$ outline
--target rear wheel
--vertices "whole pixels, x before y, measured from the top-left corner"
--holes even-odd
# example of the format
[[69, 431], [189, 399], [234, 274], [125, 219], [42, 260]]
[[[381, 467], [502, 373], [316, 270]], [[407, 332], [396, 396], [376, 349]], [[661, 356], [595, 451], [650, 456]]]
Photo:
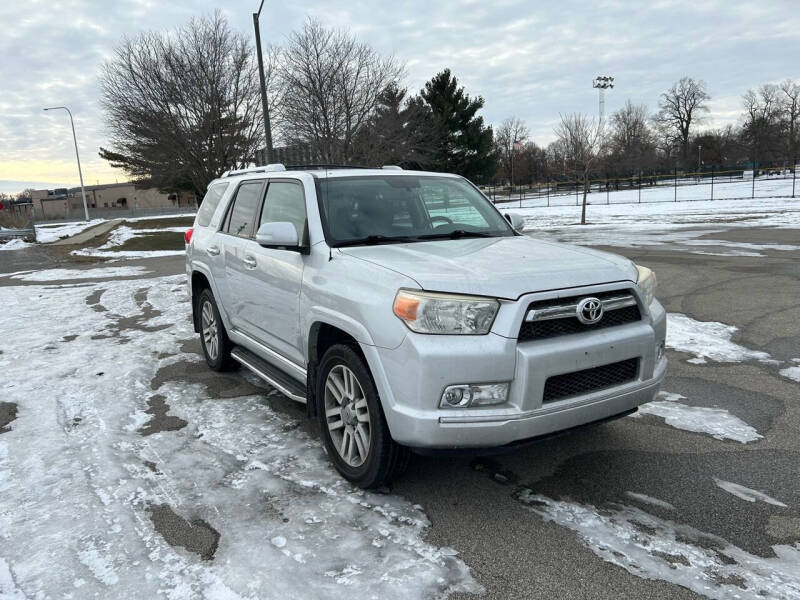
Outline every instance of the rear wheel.
[[334, 345], [326, 352], [317, 371], [317, 396], [320, 425], [326, 449], [338, 471], [348, 480], [364, 489], [385, 486], [406, 464], [408, 457], [408, 449], [395, 443], [390, 434], [373, 380], [363, 359], [354, 349], [346, 345]]
[[230, 352], [233, 346], [228, 337], [220, 316], [213, 294], [210, 289], [203, 289], [197, 301], [197, 306], [202, 348], [208, 366], [215, 371], [229, 371], [237, 369], [240, 365], [231, 356]]

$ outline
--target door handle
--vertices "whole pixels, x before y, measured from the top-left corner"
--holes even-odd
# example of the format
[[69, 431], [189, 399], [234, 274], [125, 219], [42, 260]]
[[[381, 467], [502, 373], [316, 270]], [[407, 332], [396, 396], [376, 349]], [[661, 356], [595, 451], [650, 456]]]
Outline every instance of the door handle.
[[257, 266], [257, 262], [255, 258], [251, 256], [246, 256], [243, 260], [244, 266], [250, 269], [255, 269]]
[[220, 250], [218, 247], [214, 246], [209, 246], [206, 250], [208, 254], [212, 256], [216, 256], [220, 254]]

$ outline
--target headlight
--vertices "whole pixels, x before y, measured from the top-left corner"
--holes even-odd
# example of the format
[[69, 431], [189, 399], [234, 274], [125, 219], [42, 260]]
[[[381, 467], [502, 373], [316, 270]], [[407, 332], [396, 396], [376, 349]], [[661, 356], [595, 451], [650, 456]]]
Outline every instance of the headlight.
[[479, 297], [405, 290], [401, 290], [397, 293], [394, 303], [394, 312], [412, 331], [428, 334], [487, 334], [490, 329], [499, 307], [498, 300]]
[[638, 272], [637, 283], [644, 299], [645, 305], [648, 306], [652, 303], [655, 297], [657, 282], [656, 276], [654, 272], [648, 268], [636, 265]]

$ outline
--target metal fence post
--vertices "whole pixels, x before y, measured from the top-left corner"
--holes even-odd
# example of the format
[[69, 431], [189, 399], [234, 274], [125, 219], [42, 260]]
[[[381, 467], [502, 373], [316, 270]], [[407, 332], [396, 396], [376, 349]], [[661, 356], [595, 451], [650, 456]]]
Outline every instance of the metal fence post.
[[751, 199], [754, 198], [755, 187], [756, 171], [755, 162], [753, 163], [752, 178], [752, 186]]
[[641, 203], [641, 171], [640, 171], [638, 179], [638, 203]]
[[579, 204], [578, 197], [578, 182], [576, 179], [575, 188], [576, 202], [576, 206], [580, 205]]
[[712, 176], [711, 181], [711, 199], [713, 202], [714, 196], [714, 180], [715, 168], [712, 164], [711, 171]]
[[549, 192], [550, 188], [550, 184], [549, 177], [548, 177], [546, 190], [547, 196], [547, 207], [551, 206], [550, 205], [550, 194]]
[[674, 201], [677, 202], [677, 167], [675, 167], [674, 170]]
[[606, 175], [606, 183], [607, 201], [607, 205], [610, 204], [609, 189], [609, 178], [607, 173]]
[[793, 180], [792, 189], [792, 198], [796, 197], [795, 196], [795, 188], [796, 172], [797, 158], [795, 157], [793, 162], [792, 169], [792, 182]]

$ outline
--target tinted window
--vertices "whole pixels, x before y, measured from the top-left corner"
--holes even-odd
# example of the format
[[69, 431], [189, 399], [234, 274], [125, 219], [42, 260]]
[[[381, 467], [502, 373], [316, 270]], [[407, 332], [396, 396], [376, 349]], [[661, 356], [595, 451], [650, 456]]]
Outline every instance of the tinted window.
[[196, 226], [208, 226], [221, 199], [229, 184], [227, 183], [219, 183], [210, 186], [202, 201], [197, 213], [196, 220]]
[[301, 244], [305, 244], [306, 214], [305, 197], [301, 184], [286, 182], [271, 182], [268, 187], [266, 197], [260, 219], [260, 224], [271, 222], [289, 222], [294, 225]]
[[253, 233], [253, 225], [263, 189], [263, 184], [260, 182], [250, 182], [241, 184], [238, 189], [229, 214], [228, 221], [226, 229], [227, 233], [241, 237], [252, 237]]

